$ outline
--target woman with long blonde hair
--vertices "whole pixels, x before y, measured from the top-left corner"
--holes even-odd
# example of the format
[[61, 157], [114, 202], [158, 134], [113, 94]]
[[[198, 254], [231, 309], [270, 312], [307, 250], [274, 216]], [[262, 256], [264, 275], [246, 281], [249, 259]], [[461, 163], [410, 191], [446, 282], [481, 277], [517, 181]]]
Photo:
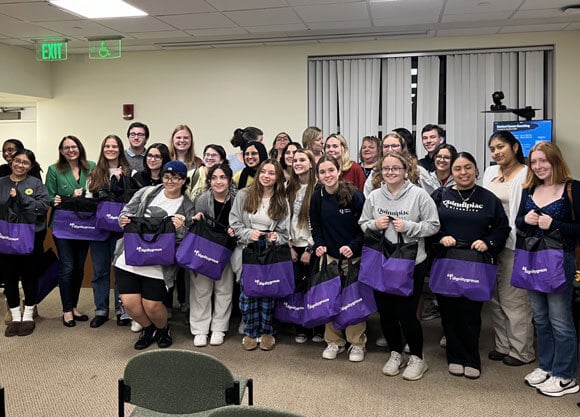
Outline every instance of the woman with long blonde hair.
[[341, 178], [346, 182], [353, 183], [360, 191], [364, 191], [364, 184], [366, 180], [366, 177], [360, 165], [350, 159], [348, 143], [344, 137], [337, 133], [327, 137], [324, 146], [325, 153], [334, 157], [339, 162], [341, 169]]

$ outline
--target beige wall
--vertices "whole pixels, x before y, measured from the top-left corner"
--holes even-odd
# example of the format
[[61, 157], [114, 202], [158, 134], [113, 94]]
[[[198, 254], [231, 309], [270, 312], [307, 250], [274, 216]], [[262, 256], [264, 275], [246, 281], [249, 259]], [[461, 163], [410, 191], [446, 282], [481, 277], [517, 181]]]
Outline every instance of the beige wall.
[[228, 142], [235, 127], [255, 125], [264, 129], [268, 145], [279, 130], [286, 130], [298, 141], [307, 123], [307, 55], [382, 53], [536, 45], [555, 45], [555, 99], [554, 104], [555, 136], [576, 175], [580, 177], [580, 155], [576, 141], [577, 99], [580, 95], [580, 85], [575, 78], [580, 64], [578, 49], [580, 32], [547, 32], [540, 33], [428, 39], [341, 43], [309, 44], [273, 47], [249, 47], [158, 52], [125, 53], [121, 60], [93, 61], [84, 56], [69, 56], [69, 61], [52, 64], [52, 99], [39, 102], [37, 110], [37, 150], [43, 165], [53, 162], [57, 156], [56, 144], [64, 134], [76, 134], [87, 146], [89, 157], [96, 159], [100, 142], [107, 133], [116, 133], [123, 136], [129, 122], [122, 120], [122, 103], [134, 103], [136, 120], [149, 123], [154, 141], [167, 141], [174, 126], [184, 122], [193, 128], [198, 154], [206, 143], [216, 142], [224, 144], [229, 153], [232, 149]]
[[20, 48], [5, 46], [0, 44], [0, 92], [14, 94], [30, 96], [41, 98], [50, 98], [52, 95], [51, 64], [44, 62], [37, 62], [35, 56], [35, 52]]

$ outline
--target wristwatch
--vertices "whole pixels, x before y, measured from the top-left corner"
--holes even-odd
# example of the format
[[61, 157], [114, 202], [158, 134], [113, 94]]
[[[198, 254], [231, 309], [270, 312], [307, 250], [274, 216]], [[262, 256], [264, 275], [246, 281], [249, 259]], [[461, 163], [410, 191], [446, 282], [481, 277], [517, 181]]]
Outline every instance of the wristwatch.
[[313, 253], [313, 249], [312, 246], [306, 246], [304, 251], [307, 253], [311, 254]]

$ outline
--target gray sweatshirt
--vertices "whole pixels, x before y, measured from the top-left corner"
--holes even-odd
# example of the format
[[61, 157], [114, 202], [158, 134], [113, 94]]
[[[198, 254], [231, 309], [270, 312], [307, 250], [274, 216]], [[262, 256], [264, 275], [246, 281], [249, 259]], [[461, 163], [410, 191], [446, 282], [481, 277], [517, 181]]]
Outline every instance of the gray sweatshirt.
[[[426, 258], [424, 238], [434, 235], [440, 227], [437, 208], [433, 200], [426, 191], [406, 180], [396, 196], [392, 195], [385, 184], [370, 193], [364, 205], [362, 214], [359, 221], [363, 233], [368, 229], [377, 230], [375, 219], [385, 215], [405, 220], [402, 235], [405, 242], [418, 241], [417, 263], [423, 262]], [[393, 225], [390, 222], [385, 232], [386, 237], [390, 242], [395, 243], [398, 237]]]

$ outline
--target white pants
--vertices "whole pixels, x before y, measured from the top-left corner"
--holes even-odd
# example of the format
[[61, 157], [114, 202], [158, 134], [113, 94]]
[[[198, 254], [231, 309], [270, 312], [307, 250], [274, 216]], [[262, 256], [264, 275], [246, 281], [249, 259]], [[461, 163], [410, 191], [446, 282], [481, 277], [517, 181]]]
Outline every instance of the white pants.
[[513, 268], [515, 251], [505, 247], [498, 257], [498, 269], [497, 282], [490, 305], [491, 318], [494, 330], [495, 344], [495, 350], [502, 353], [507, 354], [525, 362], [535, 360], [534, 343], [534, 330], [532, 322], [532, 312], [528, 297], [528, 291], [511, 286], [510, 281]]
[[[229, 321], [232, 309], [233, 281], [233, 272], [230, 263], [228, 263], [222, 274], [221, 279], [216, 281], [206, 276], [189, 271], [190, 275], [190, 294], [189, 298], [190, 306], [190, 330], [193, 335], [207, 335], [211, 331], [227, 332], [229, 327]], [[213, 312], [212, 309], [212, 294], [213, 296]]]

